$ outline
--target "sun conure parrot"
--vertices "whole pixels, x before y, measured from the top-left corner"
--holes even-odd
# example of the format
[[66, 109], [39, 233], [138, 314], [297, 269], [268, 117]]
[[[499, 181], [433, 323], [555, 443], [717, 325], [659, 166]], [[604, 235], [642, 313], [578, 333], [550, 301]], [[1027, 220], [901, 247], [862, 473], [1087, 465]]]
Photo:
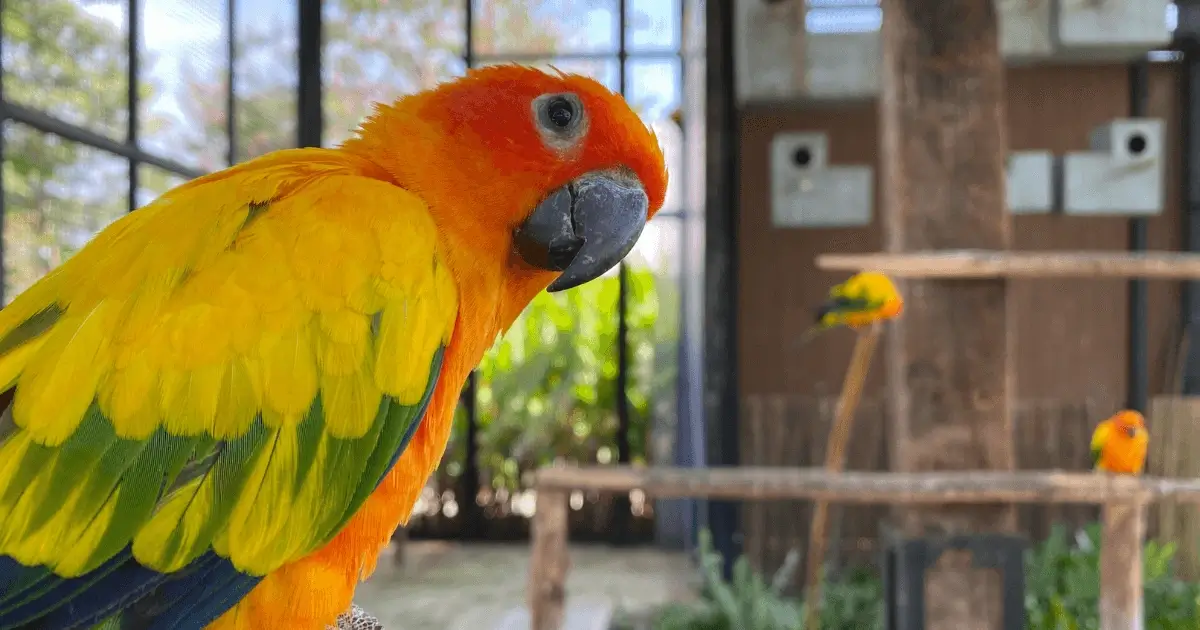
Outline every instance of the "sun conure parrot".
[[404, 522], [447, 444], [453, 409], [469, 371], [538, 292], [566, 290], [597, 278], [622, 260], [663, 202], [668, 177], [658, 140], [620, 96], [586, 77], [505, 65], [470, 71], [462, 78], [379, 107], [340, 148], [281, 150], [187, 183], [107, 227], [79, 252], [0, 310], [0, 389], [13, 400], [0, 419], [0, 628], [187, 630], [194, 628], [320, 630], [350, 607], [356, 583], [368, 575], [397, 525]]
[[892, 281], [883, 273], [872, 271], [863, 271], [852, 276], [844, 282], [831, 287], [826, 301], [816, 309], [815, 322], [801, 337], [801, 343], [806, 342], [825, 330], [841, 326], [859, 328], [877, 321], [895, 318], [903, 312], [903, 299]]
[[1134, 410], [1123, 410], [1098, 424], [1093, 433], [1090, 447], [1094, 470], [1129, 475], [1140, 475], [1143, 469], [1147, 452], [1149, 437], [1142, 414]]

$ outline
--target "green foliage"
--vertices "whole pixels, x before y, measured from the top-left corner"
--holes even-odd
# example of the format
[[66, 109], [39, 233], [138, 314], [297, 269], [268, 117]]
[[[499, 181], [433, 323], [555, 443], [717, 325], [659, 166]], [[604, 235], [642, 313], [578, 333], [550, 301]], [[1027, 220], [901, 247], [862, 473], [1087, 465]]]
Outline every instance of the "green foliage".
[[[477, 396], [480, 437], [480, 464], [493, 487], [516, 489], [522, 473], [561, 457], [576, 461], [605, 463], [615, 459], [617, 376], [617, 300], [619, 279], [614, 275], [597, 280], [570, 291], [556, 294], [540, 293], [480, 364]], [[636, 461], [644, 460], [654, 403], [673, 396], [677, 339], [662, 315], [678, 312], [677, 296], [672, 283], [657, 283], [651, 270], [631, 268], [628, 272], [629, 289], [627, 319], [630, 368], [627, 390], [630, 401], [631, 449]], [[461, 414], [456, 420], [449, 456], [443, 461], [444, 475], [458, 476], [465, 453], [465, 416]]]
[[[704, 582], [700, 601], [670, 605], [660, 611], [652, 623], [655, 630], [800, 630], [803, 626], [805, 605], [784, 595], [785, 590], [791, 585], [798, 565], [799, 553], [793, 549], [769, 584], [753, 571], [747, 558], [743, 555], [734, 562], [731, 582], [725, 582], [721, 576], [722, 558], [712, 547], [710, 534], [706, 529], [699, 534], [699, 556]], [[856, 572], [846, 579], [827, 583], [824, 588], [824, 601], [821, 613], [821, 627], [828, 630], [874, 630], [883, 628], [882, 591], [880, 583], [867, 572]]]
[[[1056, 526], [1047, 540], [1029, 553], [1026, 560], [1027, 593], [1026, 598], [1027, 627], [1031, 630], [1093, 630], [1098, 628], [1100, 525], [1092, 524], [1076, 534], [1074, 544], [1069, 541], [1065, 528]], [[1200, 627], [1200, 584], [1179, 581], [1172, 577], [1172, 562], [1176, 550], [1174, 545], [1148, 541], [1143, 548], [1146, 630], [1193, 630]]]
[[725, 582], [722, 576], [723, 558], [712, 548], [711, 533], [704, 529], [699, 536], [699, 556], [704, 582], [700, 602], [668, 606], [657, 618], [654, 626], [659, 630], [793, 630], [802, 626], [803, 608], [799, 603], [784, 598], [783, 591], [791, 582], [796, 568], [795, 553], [791, 554], [769, 584], [751, 569], [748, 559], [743, 555], [736, 560], [733, 566], [731, 582]]
[[[658, 612], [652, 623], [654, 630], [748, 630], [802, 629], [802, 604], [781, 596], [791, 578], [795, 558], [791, 554], [769, 585], [751, 571], [744, 556], [735, 562], [733, 582], [723, 582], [720, 572], [722, 559], [713, 549], [708, 531], [700, 534], [700, 560], [704, 581], [700, 602], [672, 604]], [[1026, 627], [1030, 630], [1098, 630], [1100, 525], [1093, 524], [1079, 531], [1071, 541], [1065, 528], [1056, 526], [1048, 538], [1026, 554]], [[1174, 545], [1148, 541], [1143, 548], [1146, 630], [1194, 630], [1200, 627], [1200, 583], [1184, 582], [1173, 578]], [[882, 585], [877, 577], [863, 570], [838, 581], [825, 584], [821, 619], [821, 630], [883, 630]]]

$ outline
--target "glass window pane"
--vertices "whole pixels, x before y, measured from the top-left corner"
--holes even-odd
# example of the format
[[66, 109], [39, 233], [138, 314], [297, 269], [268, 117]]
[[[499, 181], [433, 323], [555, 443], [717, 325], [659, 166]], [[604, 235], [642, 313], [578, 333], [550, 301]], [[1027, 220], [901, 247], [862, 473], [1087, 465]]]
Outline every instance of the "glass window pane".
[[548, 54], [568, 52], [600, 52], [615, 53], [619, 48], [617, 0], [471, 0], [473, 8], [473, 49], [477, 56], [508, 54]]
[[677, 417], [676, 392], [679, 362], [680, 300], [681, 220], [673, 217], [662, 217], [650, 221], [629, 258], [627, 315], [630, 364], [628, 395], [633, 410], [635, 430], [631, 432], [631, 444], [647, 444], [643, 449], [633, 448], [635, 455], [644, 454], [653, 463], [668, 465], [672, 463]]
[[3, 237], [4, 241], [5, 297], [6, 303], [79, 249], [98, 232], [127, 211], [128, 162], [120, 157], [7, 121], [4, 125], [5, 159], [3, 166], [5, 204]]
[[188, 179], [171, 172], [146, 164], [139, 164], [138, 169], [138, 186], [136, 202], [136, 207], [140, 208], [152, 202], [170, 190], [188, 181]]
[[295, 147], [297, 142], [298, 32], [298, 6], [296, 0], [235, 0], [235, 67], [234, 71], [236, 142], [235, 161], [243, 161], [274, 150]]
[[629, 0], [627, 6], [626, 45], [629, 52], [648, 51], [679, 50], [681, 37], [681, 0]]
[[654, 130], [663, 149], [669, 172], [668, 190], [662, 211], [679, 211], [684, 207], [683, 195], [688, 186], [688, 174], [684, 172], [684, 135], [679, 123], [684, 120], [679, 112], [681, 99], [682, 81], [680, 60], [676, 57], [664, 59], [630, 59], [627, 63], [629, 84], [626, 98], [631, 105]]
[[[519, 61], [523, 65], [537, 67], [548, 71], [553, 67], [564, 72], [579, 74], [593, 78], [600, 82], [610, 89], [615, 91], [619, 89], [619, 63], [616, 58], [581, 59], [573, 58], [548, 58], [539, 60]], [[476, 64], [481, 67], [491, 65], [507, 63], [513, 63], [513, 61], [499, 58]]]
[[351, 135], [362, 119], [371, 113], [373, 102], [390, 102], [402, 95], [432, 87], [439, 82], [463, 74], [465, 66], [462, 56], [465, 45], [465, 6], [461, 0], [438, 0], [422, 3], [353, 2], [345, 0], [325, 10], [323, 71], [325, 122], [324, 145], [338, 144]]
[[228, 141], [226, 130], [227, 39], [226, 0], [193, 0], [170, 2], [138, 0], [142, 20], [139, 75], [139, 145], [147, 151], [173, 159], [185, 165], [209, 171], [218, 170], [227, 164]]
[[42, 110], [65, 121], [88, 128], [117, 140], [124, 140], [127, 127], [127, 8], [124, 0], [87, 1], [77, 0], [16, 0], [3, 3], [3, 65], [5, 97], [15, 103]]

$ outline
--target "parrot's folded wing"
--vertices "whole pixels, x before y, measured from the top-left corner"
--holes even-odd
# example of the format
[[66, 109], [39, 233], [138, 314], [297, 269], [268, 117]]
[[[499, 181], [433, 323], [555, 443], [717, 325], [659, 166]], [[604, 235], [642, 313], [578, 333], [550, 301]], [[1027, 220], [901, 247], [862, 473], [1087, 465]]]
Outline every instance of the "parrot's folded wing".
[[1099, 465], [1103, 450], [1111, 431], [1111, 424], [1107, 421], [1099, 424], [1094, 431], [1090, 443], [1090, 451], [1093, 468]]
[[267, 573], [323, 545], [347, 522], [402, 453], [423, 416], [457, 317], [457, 289], [440, 252], [435, 227], [421, 199], [391, 184], [359, 175], [370, 166], [319, 148], [281, 152], [187, 184], [122, 219], [0, 312], [0, 391], [15, 391], [13, 404], [0, 422], [0, 630], [38, 619], [39, 627], [85, 627], [116, 614], [154, 620], [153, 628], [200, 627], [233, 605]]

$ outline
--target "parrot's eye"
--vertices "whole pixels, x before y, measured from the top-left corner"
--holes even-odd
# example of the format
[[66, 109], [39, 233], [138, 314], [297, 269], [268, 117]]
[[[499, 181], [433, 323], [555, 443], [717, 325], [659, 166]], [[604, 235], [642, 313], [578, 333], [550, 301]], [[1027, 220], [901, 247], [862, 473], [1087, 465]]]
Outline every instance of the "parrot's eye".
[[556, 97], [549, 102], [546, 108], [548, 118], [551, 123], [560, 128], [567, 128], [575, 118], [574, 105], [564, 97]]
[[534, 114], [538, 129], [547, 145], [557, 150], [567, 150], [587, 131], [587, 117], [582, 104], [577, 95], [570, 93], [557, 93], [540, 95], [533, 102]]

